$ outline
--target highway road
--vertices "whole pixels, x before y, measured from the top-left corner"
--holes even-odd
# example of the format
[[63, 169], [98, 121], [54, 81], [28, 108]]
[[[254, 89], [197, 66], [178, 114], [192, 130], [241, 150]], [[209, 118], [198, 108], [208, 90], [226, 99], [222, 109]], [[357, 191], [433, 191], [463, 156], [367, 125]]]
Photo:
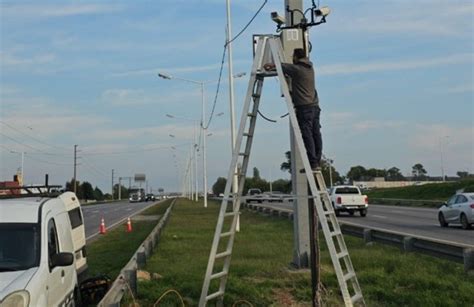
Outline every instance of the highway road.
[[[463, 230], [460, 225], [451, 225], [447, 228], [441, 228], [437, 219], [437, 209], [391, 206], [373, 204], [369, 206], [369, 210], [366, 217], [360, 217], [357, 212], [353, 217], [346, 213], [342, 213], [338, 218], [341, 223], [353, 224], [399, 232], [407, 234], [445, 241], [471, 245], [474, 246], [474, 229], [468, 230]], [[262, 204], [276, 208], [293, 209], [293, 205], [289, 203], [276, 203], [266, 204]]]
[[131, 203], [127, 200], [111, 203], [92, 205], [82, 206], [85, 227], [86, 239], [87, 241], [99, 233], [99, 229], [101, 218], [104, 218], [106, 227], [109, 228], [124, 221], [127, 218], [132, 216], [140, 211], [159, 202], [145, 202]]

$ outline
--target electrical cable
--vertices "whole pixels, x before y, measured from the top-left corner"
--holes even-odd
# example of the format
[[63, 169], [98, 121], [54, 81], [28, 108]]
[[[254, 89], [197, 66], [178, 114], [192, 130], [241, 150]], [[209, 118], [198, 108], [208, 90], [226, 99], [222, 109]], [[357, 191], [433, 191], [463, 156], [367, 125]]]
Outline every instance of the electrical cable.
[[267, 0], [264, 0], [264, 1], [260, 7], [249, 21], [237, 35], [236, 35], [230, 40], [226, 42], [225, 47], [227, 47], [227, 45], [231, 43], [239, 37], [250, 25], [260, 12], [263, 9], [267, 2]]
[[227, 45], [225, 45], [223, 51], [220, 68], [218, 81], [215, 95], [213, 105], [209, 119], [207, 123], [206, 127], [202, 127], [206, 130], [208, 129], [213, 118], [217, 101], [218, 96], [220, 89], [222, 74], [225, 58], [226, 51], [227, 49]]
[[218, 96], [220, 89], [222, 73], [225, 59], [225, 56], [228, 45], [238, 38], [250, 25], [261, 11], [263, 9], [267, 2], [267, 0], [264, 0], [264, 1], [260, 7], [249, 21], [242, 29], [242, 30], [230, 40], [226, 41], [222, 55], [221, 64], [218, 81], [216, 89], [216, 93], [214, 99], [212, 110], [208, 121], [206, 126], [205, 127], [203, 126], [204, 129], [208, 129], [213, 118]]
[[170, 290], [165, 291], [153, 305], [153, 307], [158, 306], [159, 306], [159, 302], [168, 294], [171, 293], [175, 293], [178, 297], [180, 299], [181, 305], [183, 307], [185, 307], [184, 301], [182, 297], [179, 292], [173, 289], [168, 289]]
[[32, 154], [42, 154], [56, 156], [65, 156], [65, 154], [58, 154], [45, 152], [42, 150], [32, 146], [24, 143], [13, 138], [5, 134], [0, 132], [0, 135], [4, 136], [5, 138], [9, 139], [14, 142], [21, 145], [29, 148], [36, 151], [38, 152]]
[[269, 118], [264, 115], [259, 111], [261, 110], [258, 110], [258, 114], [264, 119], [270, 122], [276, 123], [278, 121]]
[[4, 121], [0, 120], [0, 122], [11, 129], [16, 131], [36, 141], [37, 142], [50, 147], [65, 150], [69, 150], [69, 148], [52, 145], [43, 141], [38, 138], [32, 136], [22, 131], [17, 128], [13, 127], [12, 125], [8, 124]]
[[184, 143], [176, 145], [168, 146], [169, 145], [152, 148], [145, 148], [134, 150], [125, 151], [105, 152], [82, 152], [83, 155], [93, 156], [96, 155], [122, 154], [139, 153], [158, 150], [167, 149], [171, 148], [172, 146], [177, 147], [187, 145], [189, 145], [189, 143]]

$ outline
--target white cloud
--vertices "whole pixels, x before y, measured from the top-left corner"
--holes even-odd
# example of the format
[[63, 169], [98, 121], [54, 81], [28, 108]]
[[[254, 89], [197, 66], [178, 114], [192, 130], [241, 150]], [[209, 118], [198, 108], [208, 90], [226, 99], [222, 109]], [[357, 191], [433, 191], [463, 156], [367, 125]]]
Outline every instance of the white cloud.
[[[449, 1], [434, 3], [430, 1], [385, 1], [383, 7], [368, 1], [354, 10], [349, 10], [351, 16], [344, 15], [344, 11], [335, 11], [329, 18], [340, 22], [336, 22], [331, 28], [337, 31], [380, 33], [386, 34], [395, 33], [401, 33], [405, 35], [421, 35], [448, 36], [459, 36], [472, 35], [472, 17], [474, 14], [474, 6], [472, 2], [460, 1]], [[360, 13], [364, 11], [363, 17], [353, 17]], [[351, 19], [350, 23], [341, 21]]]
[[56, 55], [49, 53], [50, 54], [33, 55], [29, 57], [21, 57], [7, 53], [1, 51], [0, 56], [0, 60], [1, 66], [14, 66], [35, 65], [48, 64], [52, 62], [56, 59]]
[[467, 63], [473, 63], [474, 59], [474, 54], [470, 53], [471, 54], [454, 54], [442, 57], [438, 57], [418, 59], [412, 59], [388, 61], [377, 61], [366, 63], [348, 63], [342, 64], [322, 65], [317, 68], [317, 73], [321, 75], [337, 75], [344, 74], [367, 73], [386, 71], [392, 71], [417, 69], [447, 65], [451, 65]]
[[474, 90], [474, 84], [472, 83], [466, 83], [468, 84], [464, 84], [456, 85], [446, 88], [446, 92], [451, 93], [460, 93], [473, 92]]

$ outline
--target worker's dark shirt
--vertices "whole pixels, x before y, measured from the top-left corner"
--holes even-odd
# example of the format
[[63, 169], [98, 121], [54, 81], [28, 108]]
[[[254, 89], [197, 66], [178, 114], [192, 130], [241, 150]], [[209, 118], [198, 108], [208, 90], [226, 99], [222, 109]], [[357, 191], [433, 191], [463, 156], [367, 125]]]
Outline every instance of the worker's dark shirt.
[[307, 106], [316, 105], [319, 103], [316, 90], [315, 89], [315, 81], [313, 65], [311, 61], [307, 58], [301, 58], [296, 64], [282, 63], [283, 72], [291, 78], [291, 92], [293, 103], [295, 107]]

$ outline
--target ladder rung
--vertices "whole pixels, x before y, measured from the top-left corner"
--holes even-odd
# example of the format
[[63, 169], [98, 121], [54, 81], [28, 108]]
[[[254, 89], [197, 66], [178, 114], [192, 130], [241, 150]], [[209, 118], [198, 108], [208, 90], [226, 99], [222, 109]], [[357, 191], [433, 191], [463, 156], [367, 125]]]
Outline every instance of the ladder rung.
[[334, 213], [333, 211], [326, 211], [323, 213], [327, 216], [328, 216]]
[[357, 294], [352, 297], [351, 298], [351, 302], [354, 303], [362, 299], [363, 299], [363, 298], [362, 294], [358, 293], [360, 294]]
[[239, 213], [237, 212], [231, 211], [233, 212], [228, 212], [224, 214], [224, 217], [233, 216], [234, 216]]
[[343, 251], [343, 252], [336, 254], [337, 258], [341, 259], [342, 258], [349, 255], [347, 251]]
[[230, 232], [221, 233], [220, 237], [222, 238], [225, 237], [231, 236], [233, 232], [229, 231]]
[[226, 251], [218, 254], [216, 254], [215, 259], [223, 258], [228, 256], [232, 254], [231, 253], [230, 251]]
[[249, 133], [244, 133], [243, 136], [248, 137], [252, 137], [253, 135]]
[[207, 296], [206, 297], [206, 301], [208, 301], [224, 295], [224, 291], [220, 291], [216, 292]]
[[350, 272], [348, 273], [343, 277], [345, 281], [347, 281], [354, 277], [356, 277], [356, 274], [354, 272]]
[[240, 152], [239, 155], [242, 156], [248, 156], [248, 154], [244, 152]]
[[331, 234], [331, 236], [335, 237], [335, 236], [343, 234], [339, 231], [337, 231], [329, 233]]
[[211, 280], [214, 279], [220, 278], [227, 275], [228, 273], [225, 271], [221, 271], [223, 272], [216, 273], [211, 275], [210, 278]]
[[262, 96], [259, 94], [254, 94], [256, 93], [252, 94], [252, 97], [255, 98], [259, 98]]
[[247, 116], [250, 117], [255, 117], [257, 116], [253, 113], [248, 113]]

